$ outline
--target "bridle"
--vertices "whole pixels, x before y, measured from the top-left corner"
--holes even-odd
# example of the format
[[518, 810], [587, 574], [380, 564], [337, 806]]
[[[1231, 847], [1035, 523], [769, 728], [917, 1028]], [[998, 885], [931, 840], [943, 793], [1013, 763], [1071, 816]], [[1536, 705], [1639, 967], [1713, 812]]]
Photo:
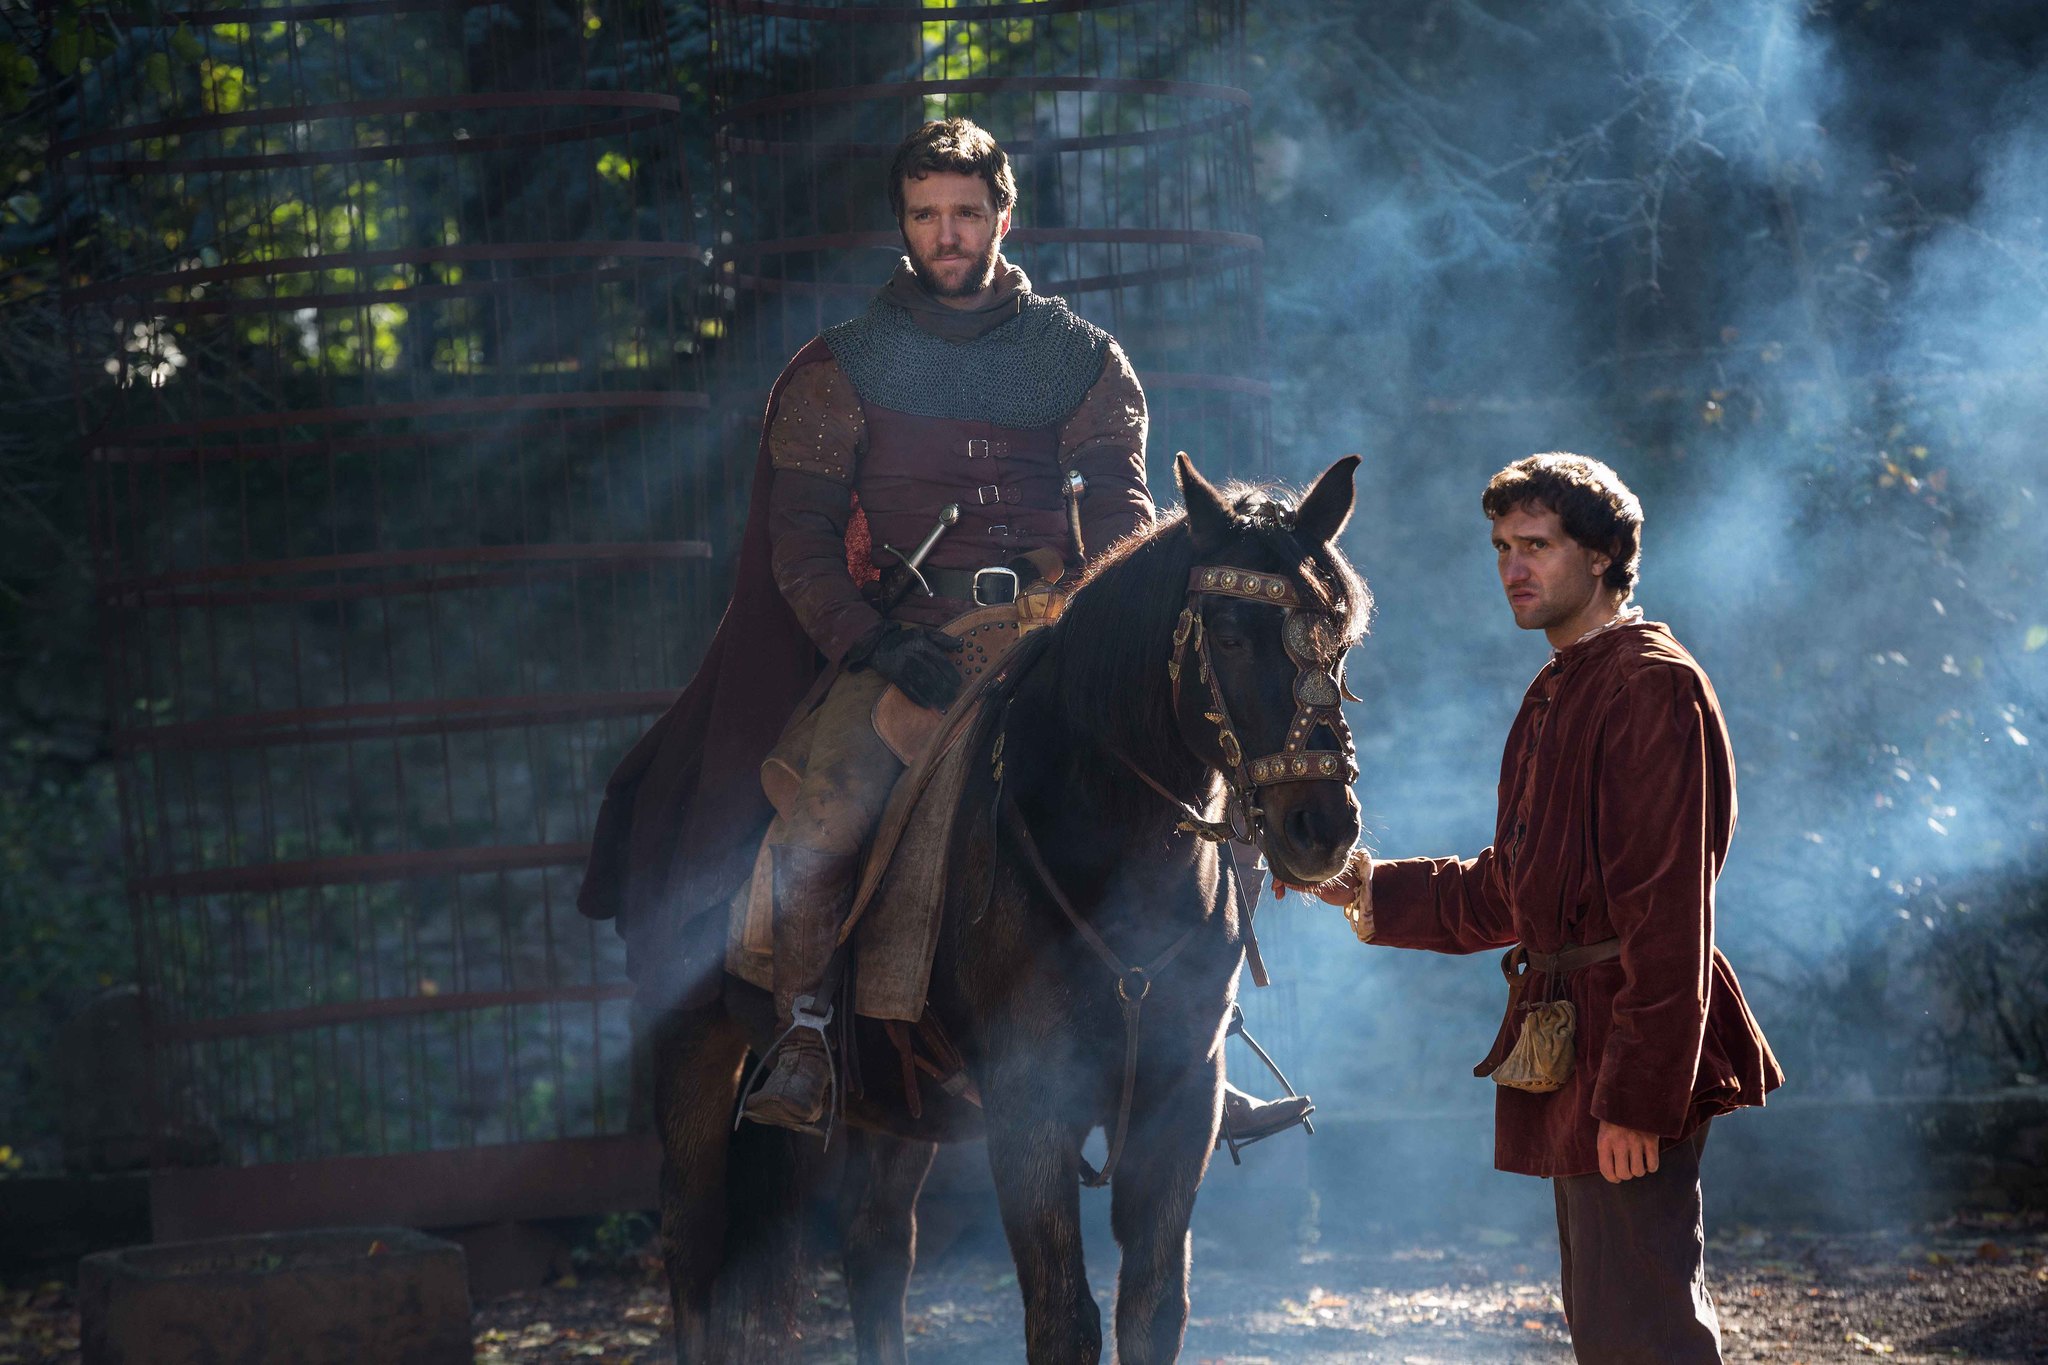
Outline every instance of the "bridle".
[[[1258, 845], [1264, 830], [1264, 811], [1258, 800], [1260, 789], [1285, 783], [1338, 780], [1350, 786], [1359, 776], [1354, 742], [1340, 704], [1349, 694], [1342, 680], [1343, 645], [1339, 628], [1330, 614], [1304, 606], [1296, 585], [1284, 576], [1221, 565], [1202, 565], [1191, 569], [1186, 604], [1177, 621], [1167, 667], [1175, 716], [1179, 714], [1184, 658], [1191, 640], [1199, 678], [1208, 687], [1209, 705], [1204, 717], [1216, 726], [1230, 792], [1224, 825], [1231, 838]], [[1283, 646], [1298, 670], [1294, 684], [1295, 711], [1281, 751], [1246, 760], [1209, 652], [1202, 621], [1203, 598], [1230, 597], [1284, 610]], [[1307, 743], [1317, 729], [1327, 729], [1338, 747], [1313, 749]]]

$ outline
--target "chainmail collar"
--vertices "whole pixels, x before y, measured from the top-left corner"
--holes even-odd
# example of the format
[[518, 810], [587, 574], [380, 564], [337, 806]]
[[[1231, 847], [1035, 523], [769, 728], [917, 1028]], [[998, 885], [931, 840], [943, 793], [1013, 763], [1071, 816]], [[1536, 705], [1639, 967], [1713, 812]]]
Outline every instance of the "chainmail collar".
[[823, 339], [862, 401], [896, 411], [935, 418], [990, 422], [1007, 428], [1032, 429], [1057, 425], [1071, 415], [1100, 376], [1111, 341], [1108, 333], [1079, 317], [1057, 296], [1018, 294], [1016, 315], [969, 341], [947, 341], [918, 326], [908, 311], [879, 294], [861, 315], [823, 332]]

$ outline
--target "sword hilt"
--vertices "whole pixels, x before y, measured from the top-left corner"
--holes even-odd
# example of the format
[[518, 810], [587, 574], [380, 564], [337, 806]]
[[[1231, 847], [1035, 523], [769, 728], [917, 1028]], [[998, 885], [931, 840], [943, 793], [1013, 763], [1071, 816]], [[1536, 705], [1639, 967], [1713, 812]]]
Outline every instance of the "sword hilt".
[[909, 575], [886, 597], [881, 613], [886, 616], [906, 597], [913, 585], [921, 587], [927, 596], [936, 595], [920, 571], [921, 565], [944, 534], [959, 521], [960, 506], [953, 502], [941, 509], [936, 523], [915, 548], [907, 554], [893, 546], [884, 544], [880, 548], [896, 556]]

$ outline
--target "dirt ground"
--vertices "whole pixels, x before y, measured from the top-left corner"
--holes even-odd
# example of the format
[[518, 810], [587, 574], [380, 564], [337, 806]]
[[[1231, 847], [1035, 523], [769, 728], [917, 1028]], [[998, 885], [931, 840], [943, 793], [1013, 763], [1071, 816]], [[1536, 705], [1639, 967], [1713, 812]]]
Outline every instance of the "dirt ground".
[[[1738, 1231], [1710, 1245], [1710, 1270], [1730, 1361], [1831, 1362], [1886, 1355], [1896, 1361], [2048, 1362], [2048, 1217], [2036, 1219], [1961, 1219], [1939, 1226], [1848, 1238]], [[1201, 1365], [1333, 1365], [1355, 1362], [1444, 1365], [1568, 1362], [1572, 1357], [1555, 1293], [1555, 1245], [1433, 1246], [1424, 1244], [1325, 1246], [1284, 1259], [1249, 1260], [1197, 1240], [1191, 1326], [1183, 1359]], [[635, 1288], [623, 1281], [497, 1301], [479, 1308], [479, 1362], [661, 1361], [667, 1308], [658, 1280]], [[1008, 1259], [985, 1250], [956, 1252], [918, 1270], [908, 1302], [912, 1359], [934, 1365], [1022, 1361], [1021, 1307]], [[805, 1320], [805, 1365], [854, 1360], [841, 1285], [828, 1274]], [[610, 1324], [633, 1318], [635, 1336], [615, 1355], [609, 1348]], [[1109, 1293], [1097, 1290], [1109, 1321]]]
[[[1850, 1237], [1737, 1230], [1710, 1243], [1709, 1268], [1730, 1361], [1835, 1362], [1882, 1356], [1897, 1361], [2048, 1362], [2048, 1216], [1960, 1218], [1934, 1226]], [[1532, 1364], [1572, 1359], [1555, 1297], [1555, 1246], [1495, 1239], [1496, 1245], [1352, 1244], [1260, 1258], [1197, 1241], [1193, 1317], [1183, 1358], [1193, 1365], [1384, 1362], [1402, 1365]], [[654, 1365], [669, 1360], [665, 1295], [656, 1263], [644, 1253], [621, 1261], [622, 1269], [476, 1305], [478, 1365]], [[987, 1248], [960, 1247], [920, 1268], [910, 1290], [911, 1355], [927, 1365], [979, 1365], [1022, 1360], [1021, 1309], [1008, 1259]], [[78, 1362], [76, 1300], [60, 1282], [0, 1288], [0, 1365]], [[805, 1365], [854, 1360], [841, 1284], [827, 1273], [805, 1318]]]

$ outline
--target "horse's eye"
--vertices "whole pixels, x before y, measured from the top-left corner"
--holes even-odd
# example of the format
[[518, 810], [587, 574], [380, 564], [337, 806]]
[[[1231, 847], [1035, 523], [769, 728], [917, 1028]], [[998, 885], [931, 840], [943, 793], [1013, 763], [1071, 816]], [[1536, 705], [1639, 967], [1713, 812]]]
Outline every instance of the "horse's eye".
[[1248, 642], [1242, 637], [1232, 634], [1211, 632], [1210, 638], [1217, 648], [1228, 651], [1238, 651], [1248, 647]]

